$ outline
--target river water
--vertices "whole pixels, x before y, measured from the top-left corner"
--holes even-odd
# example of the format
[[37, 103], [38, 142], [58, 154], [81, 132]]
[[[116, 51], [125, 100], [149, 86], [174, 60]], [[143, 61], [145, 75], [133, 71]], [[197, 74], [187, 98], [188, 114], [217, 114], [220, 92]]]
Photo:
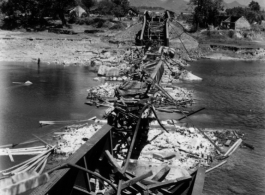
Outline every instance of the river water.
[[194, 91], [196, 102], [196, 107], [204, 107], [207, 109], [192, 117], [187, 121], [202, 127], [212, 129], [238, 129], [245, 134], [245, 141], [255, 147], [253, 151], [246, 149], [239, 149], [223, 167], [207, 175], [204, 190], [205, 194], [218, 194], [222, 195], [231, 194], [261, 195], [265, 194], [265, 102], [265, 62], [229, 61], [200, 60], [191, 64], [189, 69], [196, 75], [204, 79], [202, 82], [185, 83], [180, 85], [181, 86]]
[[[231, 194], [261, 195], [265, 194], [265, 148], [264, 144], [265, 136], [265, 62], [259, 62], [223, 61], [202, 60], [193, 63], [189, 68], [194, 74], [203, 78], [202, 82], [183, 83], [178, 85], [193, 91], [196, 99], [195, 108], [205, 107], [207, 109], [188, 118], [188, 122], [203, 128], [216, 129], [238, 129], [245, 133], [246, 142], [254, 146], [256, 150], [251, 150], [239, 148], [224, 166], [208, 174], [205, 181], [204, 194], [210, 195], [218, 194], [222, 195]], [[99, 84], [92, 79], [95, 75], [88, 67], [72, 66], [63, 66], [42, 64], [40, 68], [34, 63], [0, 63], [0, 145], [12, 143], [18, 143], [33, 138], [32, 134], [43, 135], [52, 131], [48, 128], [39, 128], [38, 120], [77, 120], [86, 119], [95, 115], [99, 116], [103, 114], [103, 109], [99, 110], [88, 106], [84, 104], [87, 93], [87, 88]], [[11, 165], [8, 157], [0, 157], [0, 170]], [[32, 85], [26, 85], [12, 82], [24, 82], [28, 80], [31, 81]], [[16, 164], [24, 158], [15, 157]]]
[[[14, 144], [35, 138], [31, 135], [34, 134], [41, 136], [46, 134], [53, 130], [49, 127], [40, 128], [39, 121], [44, 120], [50, 121], [77, 120], [87, 119], [94, 116], [99, 116], [103, 114], [103, 109], [97, 109], [84, 104], [87, 94], [87, 88], [98, 85], [98, 81], [93, 81], [95, 74], [87, 67], [53, 65], [41, 64], [40, 68], [34, 63], [18, 63], [10, 62], [6, 63], [0, 62], [0, 145], [10, 144]], [[8, 157], [0, 157], [0, 170], [10, 165], [10, 161]], [[15, 164], [24, 159], [15, 155]], [[33, 85], [22, 85], [27, 81], [33, 82]]]

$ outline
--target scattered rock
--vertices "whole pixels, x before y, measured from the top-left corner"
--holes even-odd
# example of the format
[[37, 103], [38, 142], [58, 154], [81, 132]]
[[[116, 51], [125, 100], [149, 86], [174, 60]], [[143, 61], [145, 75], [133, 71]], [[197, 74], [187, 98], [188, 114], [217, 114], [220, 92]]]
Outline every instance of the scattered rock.
[[23, 84], [28, 85], [34, 84], [30, 81], [27, 81]]

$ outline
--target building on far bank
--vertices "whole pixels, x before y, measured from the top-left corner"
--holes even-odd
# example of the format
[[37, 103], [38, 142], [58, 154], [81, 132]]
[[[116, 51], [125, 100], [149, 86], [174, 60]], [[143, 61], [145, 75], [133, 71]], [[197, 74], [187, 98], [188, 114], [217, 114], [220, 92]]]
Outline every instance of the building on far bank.
[[247, 19], [243, 16], [240, 17], [236, 16], [229, 16], [229, 17], [221, 22], [221, 28], [224, 29], [226, 29], [241, 30], [246, 29], [251, 29], [251, 26]]
[[75, 7], [70, 10], [69, 9], [69, 14], [75, 17], [79, 18], [87, 16], [87, 12], [80, 6], [79, 5]]

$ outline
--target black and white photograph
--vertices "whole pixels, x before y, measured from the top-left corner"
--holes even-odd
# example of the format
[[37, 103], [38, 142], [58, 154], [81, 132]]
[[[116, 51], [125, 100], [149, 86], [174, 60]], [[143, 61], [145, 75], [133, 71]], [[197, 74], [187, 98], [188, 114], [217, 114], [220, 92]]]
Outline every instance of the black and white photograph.
[[0, 0], [0, 195], [265, 195], [265, 0]]

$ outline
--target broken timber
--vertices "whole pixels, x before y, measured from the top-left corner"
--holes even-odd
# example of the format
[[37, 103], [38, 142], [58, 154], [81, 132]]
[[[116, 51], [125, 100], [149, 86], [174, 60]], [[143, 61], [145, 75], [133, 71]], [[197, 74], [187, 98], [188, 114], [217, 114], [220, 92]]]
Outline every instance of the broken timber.
[[[42, 195], [47, 194], [51, 195], [56, 194], [91, 194], [91, 189], [87, 188], [92, 186], [91, 182], [91, 176], [108, 183], [115, 195], [117, 191], [117, 189], [112, 183], [110, 176], [113, 175], [113, 165], [119, 167], [112, 155], [112, 131], [116, 131], [111, 126], [105, 125], [99, 130], [83, 145], [65, 162], [56, 166], [48, 172], [50, 177], [49, 181], [33, 190], [30, 194], [33, 195]], [[126, 171], [123, 175], [123, 182], [121, 182], [120, 189], [121, 194], [124, 194], [123, 190], [127, 189], [131, 192], [139, 193], [140, 192], [147, 194], [149, 190], [157, 190], [163, 194], [172, 193], [171, 189], [175, 189], [184, 183], [188, 182], [185, 188], [181, 188], [177, 191], [181, 194], [198, 195], [202, 193], [196, 190], [196, 193], [192, 193], [193, 187], [202, 185], [200, 173], [197, 177], [196, 171], [191, 177], [178, 178], [174, 180], [164, 181], [163, 180], [164, 175], [169, 171], [169, 167], [165, 167], [152, 179], [158, 178], [157, 181], [146, 179], [144, 178], [152, 176], [152, 171], [136, 176]], [[89, 174], [90, 180], [85, 180], [86, 174]], [[200, 182], [196, 185], [196, 178]], [[120, 167], [119, 172], [123, 173]], [[80, 180], [87, 181], [80, 183]], [[199, 190], [203, 187], [201, 186]]]

